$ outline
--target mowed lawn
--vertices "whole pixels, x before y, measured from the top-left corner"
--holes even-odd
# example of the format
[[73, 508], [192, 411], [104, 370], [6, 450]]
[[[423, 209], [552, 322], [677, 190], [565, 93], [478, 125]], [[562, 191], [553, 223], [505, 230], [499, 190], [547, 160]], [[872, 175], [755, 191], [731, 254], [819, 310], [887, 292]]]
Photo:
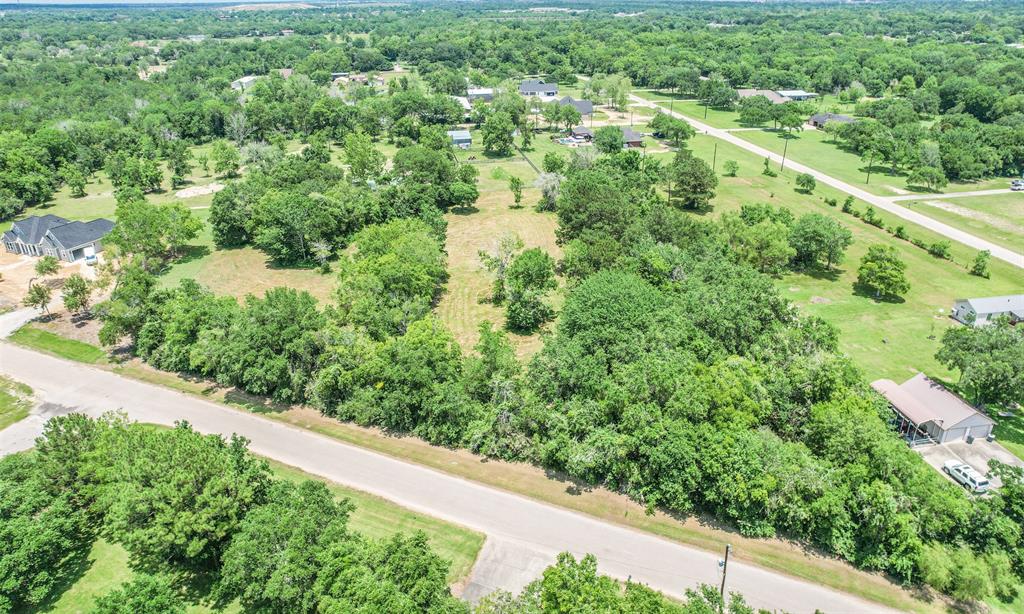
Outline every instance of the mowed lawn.
[[[892, 196], [919, 191], [916, 187], [908, 187], [906, 172], [893, 173], [891, 168], [879, 161], [872, 162], [870, 182], [867, 176], [867, 162], [854, 153], [846, 150], [823, 131], [811, 128], [792, 133], [788, 139], [784, 131], [766, 128], [761, 130], [741, 131], [734, 133], [738, 137], [781, 155], [785, 151], [787, 158], [806, 165], [877, 195]], [[1003, 188], [1009, 188], [1010, 179], [991, 179], [978, 182], [961, 183], [952, 182], [940, 191], [944, 192], [957, 192]]]
[[901, 204], [942, 222], [968, 232], [1002, 246], [1024, 253], [1024, 192], [1012, 192], [1004, 194], [952, 198], [902, 201]]
[[[347, 498], [356, 506], [350, 517], [349, 527], [369, 537], [381, 539], [400, 533], [425, 532], [435, 552], [452, 563], [447, 579], [453, 585], [467, 577], [483, 544], [484, 536], [477, 532], [412, 511], [370, 494], [331, 482], [325, 482], [338, 499]], [[59, 596], [52, 605], [44, 610], [53, 614], [82, 614], [91, 611], [95, 599], [130, 579], [132, 575], [127, 552], [120, 546], [100, 538], [94, 544], [87, 558], [83, 574]], [[269, 460], [275, 477], [296, 482], [309, 479], [320, 479], [298, 469]], [[207, 605], [196, 603], [189, 607], [189, 614], [203, 614], [216, 611]], [[237, 601], [218, 611], [230, 614], [242, 611]]]
[[[989, 296], [1024, 292], [1024, 273], [1007, 263], [992, 259], [990, 280], [969, 275], [966, 269], [976, 254], [975, 250], [954, 242], [951, 249], [955, 262], [934, 258], [925, 251], [825, 204], [825, 196], [843, 201], [845, 195], [820, 184], [811, 196], [795, 191], [795, 174], [788, 169], [775, 178], [761, 175], [762, 159], [742, 149], [708, 136], [698, 135], [689, 143], [692, 150], [710, 163], [717, 142], [717, 166], [720, 174], [723, 160], [736, 160], [740, 168], [737, 177], [721, 177], [712, 212], [701, 215], [714, 218], [726, 211], [737, 211], [742, 204], [762, 202], [788, 207], [797, 216], [811, 212], [823, 213], [838, 220], [851, 230], [854, 240], [843, 261], [834, 272], [791, 273], [777, 280], [780, 291], [806, 313], [822, 317], [840, 329], [840, 346], [871, 380], [882, 377], [903, 381], [920, 370], [943, 378], [953, 375], [934, 359], [942, 332], [954, 323], [948, 316], [953, 300], [967, 296]], [[906, 264], [911, 289], [901, 302], [879, 302], [855, 292], [853, 286], [859, 261], [870, 245], [877, 243], [896, 246]], [[880, 211], [879, 215], [888, 227], [903, 225], [912, 237], [930, 243], [941, 240], [941, 236]], [[863, 212], [868, 205], [857, 200], [855, 207]], [[667, 160], [671, 154], [659, 154], [659, 158]]]
[[28, 386], [4, 376], [0, 376], [0, 431], [5, 428], [27, 417], [31, 406], [32, 389]]
[[22, 346], [42, 351], [69, 360], [89, 364], [99, 364], [107, 362], [107, 355], [105, 351], [95, 345], [64, 337], [44, 329], [28, 324], [20, 328], [9, 337], [10, 341]]

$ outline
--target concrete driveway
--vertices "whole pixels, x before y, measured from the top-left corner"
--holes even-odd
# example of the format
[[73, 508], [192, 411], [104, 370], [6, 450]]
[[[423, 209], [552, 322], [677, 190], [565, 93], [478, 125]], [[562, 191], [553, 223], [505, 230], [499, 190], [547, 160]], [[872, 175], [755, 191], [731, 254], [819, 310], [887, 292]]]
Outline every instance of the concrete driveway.
[[[942, 470], [943, 464], [950, 459], [965, 463], [973, 468], [981, 474], [987, 476], [990, 470], [990, 461], [997, 460], [1006, 464], [1024, 467], [1024, 462], [1015, 456], [1000, 444], [982, 439], [976, 439], [971, 445], [963, 441], [919, 447], [915, 450], [921, 454], [925, 461], [952, 482], [957, 483]], [[998, 488], [1002, 482], [994, 476], [988, 476], [993, 487]]]

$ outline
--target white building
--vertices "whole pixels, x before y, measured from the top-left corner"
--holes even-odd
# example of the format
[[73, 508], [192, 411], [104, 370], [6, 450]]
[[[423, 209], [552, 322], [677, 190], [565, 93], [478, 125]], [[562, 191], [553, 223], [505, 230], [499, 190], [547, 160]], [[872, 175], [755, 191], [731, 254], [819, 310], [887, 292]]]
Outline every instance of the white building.
[[1001, 316], [1008, 316], [1013, 323], [1024, 321], [1024, 294], [1003, 296], [965, 299], [957, 299], [954, 304], [951, 315], [955, 319], [967, 325], [982, 326], [989, 324], [994, 318]]

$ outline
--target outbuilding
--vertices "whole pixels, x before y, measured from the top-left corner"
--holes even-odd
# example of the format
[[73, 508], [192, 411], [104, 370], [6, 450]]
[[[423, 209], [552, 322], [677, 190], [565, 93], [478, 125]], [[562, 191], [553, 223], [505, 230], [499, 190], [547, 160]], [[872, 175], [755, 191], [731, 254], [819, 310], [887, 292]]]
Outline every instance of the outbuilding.
[[469, 149], [472, 143], [471, 133], [467, 130], [452, 130], [447, 132], [447, 134], [450, 138], [453, 145], [461, 149]]
[[996, 318], [1000, 316], [1007, 316], [1013, 324], [1024, 321], [1024, 294], [1003, 296], [965, 299], [956, 299], [951, 314], [953, 318], [964, 324], [972, 326], [984, 326], [989, 324]]
[[818, 113], [810, 117], [809, 122], [812, 126], [818, 129], [823, 129], [827, 123], [833, 122], [840, 123], [854, 123], [858, 121], [854, 118], [846, 115], [833, 113]]
[[994, 421], [940, 384], [920, 373], [901, 385], [887, 379], [877, 380], [871, 384], [874, 389], [886, 398], [894, 412], [893, 424], [898, 431], [912, 446], [925, 443], [948, 443], [966, 440], [970, 438], [986, 438], [992, 433]]

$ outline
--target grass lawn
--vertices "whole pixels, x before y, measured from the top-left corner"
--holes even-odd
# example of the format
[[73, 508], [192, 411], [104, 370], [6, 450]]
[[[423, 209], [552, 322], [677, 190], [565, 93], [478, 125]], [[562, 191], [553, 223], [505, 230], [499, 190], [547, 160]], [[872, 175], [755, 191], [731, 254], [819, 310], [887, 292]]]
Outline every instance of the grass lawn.
[[[410, 533], [418, 530], [426, 533], [432, 546], [439, 555], [453, 562], [447, 579], [453, 584], [467, 577], [483, 544], [484, 536], [471, 530], [411, 511], [372, 495], [331, 482], [326, 482], [329, 489], [339, 498], [348, 498], [356, 507], [350, 518], [349, 527], [372, 538], [386, 538], [396, 533]], [[132, 576], [128, 554], [122, 547], [100, 538], [93, 545], [88, 557], [84, 573], [49, 607], [42, 610], [54, 614], [80, 614], [91, 611], [95, 598], [116, 588]], [[270, 461], [274, 475], [279, 478], [294, 481], [319, 478], [285, 465]], [[202, 604], [194, 604], [189, 607], [189, 614], [206, 614], [215, 610]], [[233, 603], [219, 612], [233, 613], [242, 611], [238, 603]]]
[[31, 406], [32, 389], [28, 386], [4, 376], [0, 376], [0, 431], [5, 428], [27, 417]]
[[998, 421], [994, 431], [997, 441], [1019, 458], [1024, 459], [1024, 416], [1018, 415], [1011, 418], [997, 417]]
[[[947, 316], [954, 300], [964, 296], [984, 296], [1020, 293], [1024, 288], [1024, 281], [1019, 270], [1001, 261], [992, 260], [990, 280], [971, 276], [965, 271], [977, 252], [955, 242], [951, 249], [955, 263], [934, 258], [922, 250], [883, 231], [825, 204], [823, 197], [843, 199], [845, 195], [821, 185], [811, 196], [794, 191], [795, 173], [788, 170], [773, 178], [761, 174], [762, 159], [742, 149], [708, 136], [699, 135], [690, 141], [691, 150], [710, 163], [717, 142], [717, 168], [726, 160], [736, 160], [740, 168], [737, 177], [721, 177], [712, 212], [703, 215], [715, 217], [726, 211], [736, 211], [745, 203], [763, 202], [789, 207], [796, 216], [815, 211], [834, 217], [851, 230], [854, 240], [843, 263], [833, 272], [809, 274], [790, 273], [777, 281], [782, 293], [800, 307], [803, 312], [822, 317], [840, 329], [840, 346], [871, 379], [885, 377], [901, 382], [920, 370], [946, 379], [953, 375], [934, 359], [942, 331], [955, 323]], [[853, 287], [860, 258], [874, 242], [897, 246], [906, 264], [911, 289], [902, 302], [878, 302], [854, 292]], [[938, 235], [883, 212], [877, 212], [887, 226], [903, 225], [912, 237], [931, 243], [942, 239]], [[855, 207], [863, 212], [867, 205], [857, 201]], [[666, 161], [672, 154], [655, 154]]]
[[100, 348], [87, 343], [63, 337], [29, 324], [19, 329], [10, 336], [10, 340], [16, 344], [78, 362], [89, 364], [101, 364], [107, 362], [107, 354]]
[[[845, 150], [821, 130], [808, 129], [792, 134], [792, 138], [785, 138], [784, 131], [767, 129], [736, 132], [736, 136], [781, 155], [785, 149], [787, 158], [806, 165], [875, 194], [886, 196], [911, 193], [917, 190], [908, 187], [905, 173], [892, 174], [889, 167], [879, 162], [873, 163], [870, 183], [865, 185], [867, 165], [857, 154]], [[1009, 187], [1009, 179], [994, 179], [971, 183], [950, 183], [942, 192], [958, 192]]]
[[914, 200], [900, 202], [900, 204], [943, 222], [1018, 252], [1024, 252], [1024, 193], [1014, 192], [1012, 193], [944, 199]]

